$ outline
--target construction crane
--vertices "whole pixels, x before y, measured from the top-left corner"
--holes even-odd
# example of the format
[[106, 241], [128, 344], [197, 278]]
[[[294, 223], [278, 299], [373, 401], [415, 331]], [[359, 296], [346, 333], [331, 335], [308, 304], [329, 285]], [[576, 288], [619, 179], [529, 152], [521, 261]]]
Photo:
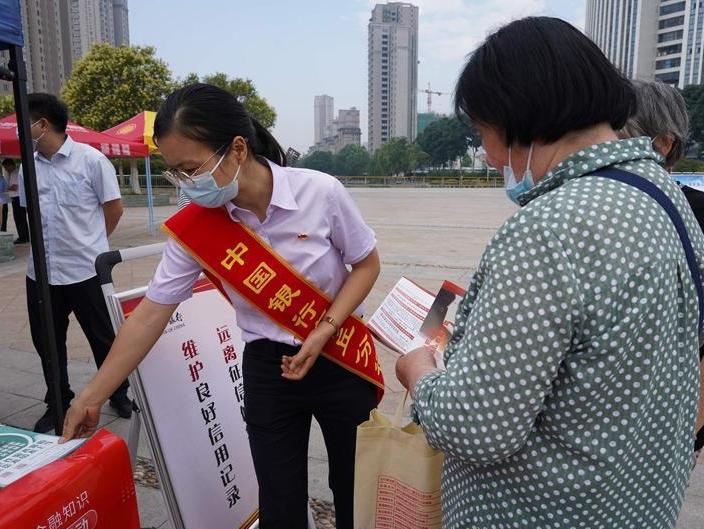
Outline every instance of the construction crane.
[[428, 84], [428, 88], [424, 90], [419, 90], [419, 92], [427, 94], [427, 112], [430, 113], [432, 112], [432, 96], [435, 95], [439, 96], [444, 95], [449, 95], [445, 93], [432, 90], [429, 82]]

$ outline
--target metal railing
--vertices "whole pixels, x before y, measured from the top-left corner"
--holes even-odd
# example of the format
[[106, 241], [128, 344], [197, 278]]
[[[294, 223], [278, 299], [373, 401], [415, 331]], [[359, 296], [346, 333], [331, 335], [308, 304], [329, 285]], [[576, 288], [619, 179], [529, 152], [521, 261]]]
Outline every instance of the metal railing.
[[383, 187], [427, 187], [452, 188], [503, 187], [503, 178], [497, 173], [492, 172], [488, 174], [483, 173], [477, 173], [450, 175], [432, 175], [390, 176], [339, 176], [338, 178], [345, 186]]
[[[450, 175], [429, 175], [389, 176], [372, 176], [368, 175], [358, 176], [340, 176], [336, 177], [346, 186], [353, 187], [411, 187], [470, 188], [485, 187], [494, 188], [503, 186], [503, 178], [496, 172], [471, 173]], [[153, 174], [152, 179], [152, 187], [160, 194], [175, 194], [175, 188], [169, 181], [160, 174]], [[146, 175], [139, 175], [140, 187], [146, 191]], [[124, 188], [129, 188], [130, 184], [129, 175], [124, 175]]]
[[[159, 173], [155, 174], [152, 174], [152, 187], [157, 188], [169, 188], [173, 189], [174, 187], [164, 176]], [[146, 175], [140, 174], [139, 177], [139, 183], [141, 187], [146, 189]], [[124, 178], [124, 186], [129, 188], [130, 184], [130, 175], [126, 174], [123, 178]], [[122, 184], [122, 180], [120, 180], [121, 186]], [[120, 179], [119, 175], [117, 179]]]

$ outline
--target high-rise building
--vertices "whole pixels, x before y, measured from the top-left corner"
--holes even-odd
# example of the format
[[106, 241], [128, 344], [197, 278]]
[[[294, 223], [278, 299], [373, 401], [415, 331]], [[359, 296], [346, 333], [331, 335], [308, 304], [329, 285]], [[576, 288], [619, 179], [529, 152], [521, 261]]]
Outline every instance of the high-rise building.
[[703, 53], [704, 7], [701, 1], [693, 0], [587, 0], [586, 33], [602, 50], [609, 59], [630, 79], [657, 80], [683, 88], [691, 84], [701, 84], [703, 79], [704, 57]]
[[68, 0], [72, 54], [73, 62], [87, 54], [93, 44], [100, 42], [115, 44], [114, 8], [112, 0]]
[[[62, 12], [60, 0], [22, 0], [21, 5], [22, 20], [25, 45], [23, 51], [27, 72], [27, 81], [30, 91], [40, 91], [58, 93], [65, 79], [64, 59], [62, 35]], [[12, 94], [12, 85], [8, 82], [0, 82], [0, 94]], [[9, 58], [9, 53], [4, 52], [0, 58], [5, 63]]]
[[392, 2], [385, 4], [378, 4], [374, 7], [368, 27], [368, 138], [370, 151], [374, 151], [391, 138], [404, 137], [413, 142], [417, 133], [418, 54], [418, 7], [407, 3]]
[[322, 139], [333, 135], [330, 128], [334, 118], [334, 98], [327, 95], [319, 95], [314, 97], [314, 142], [315, 144], [319, 143]]
[[[29, 92], [48, 92], [58, 95], [64, 82], [70, 75], [74, 62], [84, 56], [89, 50], [91, 45], [97, 42], [105, 42], [115, 45], [129, 44], [129, 28], [127, 18], [127, 0], [21, 0], [23, 29], [25, 45], [23, 49], [28, 75], [27, 87]], [[0, 81], [0, 95], [12, 93], [11, 83]], [[8, 54], [4, 51], [0, 56], [0, 61], [7, 62]], [[118, 12], [120, 20], [115, 19]]]
[[129, 45], [129, 19], [128, 15], [129, 13], [127, 0], [113, 0], [114, 39], [114, 44], [117, 46]]
[[[339, 110], [338, 117], [332, 120], [330, 124], [325, 127], [321, 137], [310, 149], [310, 152], [319, 151], [326, 151], [334, 154], [338, 152], [348, 145], [361, 145], [360, 114], [358, 108], [352, 107], [352, 108]], [[328, 96], [317, 96], [320, 97], [330, 97]]]
[[351, 108], [339, 110], [338, 117], [334, 122], [335, 134], [336, 141], [335, 144], [335, 152], [338, 152], [348, 145], [361, 145], [360, 115], [359, 110], [354, 107]]

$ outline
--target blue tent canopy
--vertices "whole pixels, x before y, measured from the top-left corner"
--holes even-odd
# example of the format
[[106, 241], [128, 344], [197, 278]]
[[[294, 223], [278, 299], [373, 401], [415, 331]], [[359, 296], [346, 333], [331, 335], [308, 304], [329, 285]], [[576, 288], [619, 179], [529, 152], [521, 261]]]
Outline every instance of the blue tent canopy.
[[13, 45], [24, 46], [21, 16], [20, 0], [0, 0], [0, 50], [6, 49]]

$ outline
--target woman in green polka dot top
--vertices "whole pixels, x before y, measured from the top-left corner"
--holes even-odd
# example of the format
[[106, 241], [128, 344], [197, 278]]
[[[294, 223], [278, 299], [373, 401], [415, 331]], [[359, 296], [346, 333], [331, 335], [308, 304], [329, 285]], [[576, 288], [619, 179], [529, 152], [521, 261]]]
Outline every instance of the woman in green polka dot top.
[[680, 238], [669, 215], [659, 203], [635, 186], [590, 173], [610, 166], [641, 176], [665, 193], [683, 219], [700, 269], [704, 273], [704, 237], [681, 191], [660, 165], [649, 138], [618, 139], [615, 130], [620, 130], [636, 106], [633, 88], [587, 37], [563, 20], [541, 17], [518, 20], [493, 33], [471, 56], [459, 79], [456, 94], [457, 113], [470, 118], [481, 135], [488, 163], [503, 170], [509, 197], [522, 207], [500, 229], [489, 244], [457, 314], [454, 334], [445, 352], [445, 372], [437, 369], [430, 350], [419, 349], [398, 360], [397, 375], [414, 396], [414, 413], [430, 444], [446, 453], [442, 485], [443, 527], [483, 529], [533, 528], [647, 529], [674, 528], [691, 468], [699, 390], [698, 295]]

